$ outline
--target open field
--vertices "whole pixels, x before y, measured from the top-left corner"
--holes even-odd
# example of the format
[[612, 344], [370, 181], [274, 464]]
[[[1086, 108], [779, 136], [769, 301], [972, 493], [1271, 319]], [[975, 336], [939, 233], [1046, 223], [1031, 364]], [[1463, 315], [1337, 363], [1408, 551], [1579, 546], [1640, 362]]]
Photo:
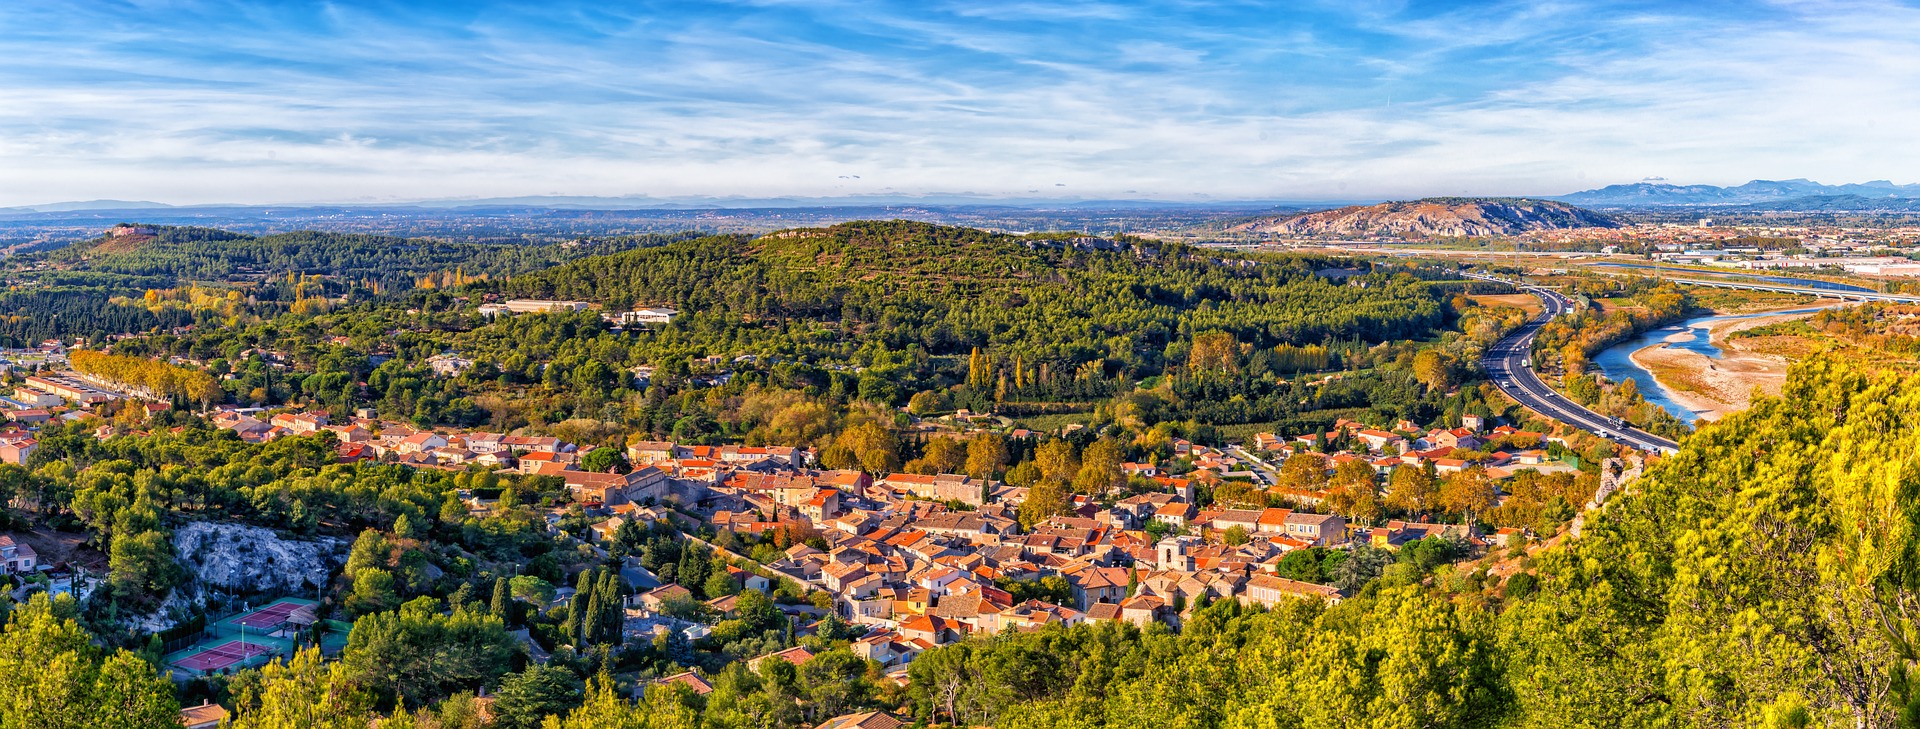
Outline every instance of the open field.
[[1523, 310], [1530, 316], [1538, 314], [1543, 308], [1538, 298], [1530, 294], [1489, 294], [1473, 295], [1469, 298], [1482, 306], [1489, 307], [1497, 307], [1501, 306], [1519, 308]]

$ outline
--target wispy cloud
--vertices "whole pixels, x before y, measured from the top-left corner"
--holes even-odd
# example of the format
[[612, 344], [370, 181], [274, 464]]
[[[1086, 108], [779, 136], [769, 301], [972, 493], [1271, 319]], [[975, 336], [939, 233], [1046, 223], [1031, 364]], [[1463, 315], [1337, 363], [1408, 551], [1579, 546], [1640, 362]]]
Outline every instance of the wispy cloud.
[[76, 4], [26, 0], [0, 6], [0, 171], [0, 205], [100, 197], [259, 202], [533, 194], [824, 195], [950, 191], [1091, 196], [1353, 198], [1448, 194], [1544, 194], [1658, 175], [1688, 183], [1803, 176], [1840, 182], [1899, 176], [1920, 162], [1911, 134], [1920, 103], [1920, 10], [1905, 2], [1781, 3], [1751, 7], [1567, 1], [1499, 4], [1333, 3], [1276, 8], [1266, 3], [655, 3], [636, 9], [581, 2], [530, 5], [186, 2]]

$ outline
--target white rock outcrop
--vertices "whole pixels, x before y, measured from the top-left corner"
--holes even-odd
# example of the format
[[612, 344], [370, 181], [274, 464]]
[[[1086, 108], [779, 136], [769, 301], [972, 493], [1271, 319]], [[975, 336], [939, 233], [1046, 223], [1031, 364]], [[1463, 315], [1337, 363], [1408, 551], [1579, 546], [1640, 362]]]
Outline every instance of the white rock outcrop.
[[321, 585], [345, 562], [345, 551], [340, 541], [333, 538], [307, 540], [282, 538], [271, 529], [241, 524], [194, 521], [181, 525], [174, 530], [173, 543], [179, 556], [179, 563], [195, 577], [193, 581], [201, 590], [212, 589], [229, 593], [254, 593], [274, 591], [310, 592]]

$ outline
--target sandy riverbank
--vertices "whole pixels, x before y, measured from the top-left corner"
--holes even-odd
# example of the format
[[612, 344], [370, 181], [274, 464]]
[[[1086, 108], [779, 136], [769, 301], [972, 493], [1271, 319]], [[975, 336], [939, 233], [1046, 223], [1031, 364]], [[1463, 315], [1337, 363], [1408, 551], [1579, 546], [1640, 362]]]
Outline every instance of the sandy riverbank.
[[[1787, 314], [1783, 313], [1715, 323], [1708, 330], [1709, 342], [1721, 350], [1723, 356], [1717, 360], [1695, 352], [1668, 347], [1665, 342], [1648, 346], [1634, 352], [1630, 356], [1634, 363], [1650, 372], [1675, 402], [1696, 412], [1700, 418], [1710, 421], [1747, 408], [1754, 393], [1778, 396], [1791, 363], [1784, 357], [1750, 351], [1727, 337], [1734, 332], [1807, 317], [1812, 313]], [[1698, 334], [1676, 331], [1667, 341], [1685, 341]]]

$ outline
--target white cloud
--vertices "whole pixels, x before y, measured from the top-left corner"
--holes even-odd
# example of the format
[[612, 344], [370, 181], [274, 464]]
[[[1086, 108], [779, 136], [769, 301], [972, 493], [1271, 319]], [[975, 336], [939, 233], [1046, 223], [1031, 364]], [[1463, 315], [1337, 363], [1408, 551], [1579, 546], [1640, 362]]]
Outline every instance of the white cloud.
[[798, 195], [969, 190], [1010, 195], [1038, 189], [1088, 196], [1336, 197], [1554, 193], [1659, 174], [1682, 184], [1802, 176], [1834, 182], [1896, 177], [1920, 163], [1910, 132], [1920, 99], [1920, 12], [1898, 4], [1782, 6], [1756, 17], [1703, 19], [1555, 4], [1406, 19], [1398, 6], [1349, 15], [1273, 17], [1245, 25], [1166, 19], [1123, 6], [957, 5], [950, 14], [772, 3], [734, 13], [667, 18], [596, 13], [564, 16], [392, 17], [336, 6], [311, 17], [242, 5], [187, 17], [185, 28], [211, 17], [204, 37], [161, 37], [180, 28], [144, 23], [175, 8], [150, 6], [125, 17], [67, 9], [0, 9], [0, 53], [23, 61], [0, 69], [0, 205], [107, 197], [185, 202], [277, 202], [537, 194]]

